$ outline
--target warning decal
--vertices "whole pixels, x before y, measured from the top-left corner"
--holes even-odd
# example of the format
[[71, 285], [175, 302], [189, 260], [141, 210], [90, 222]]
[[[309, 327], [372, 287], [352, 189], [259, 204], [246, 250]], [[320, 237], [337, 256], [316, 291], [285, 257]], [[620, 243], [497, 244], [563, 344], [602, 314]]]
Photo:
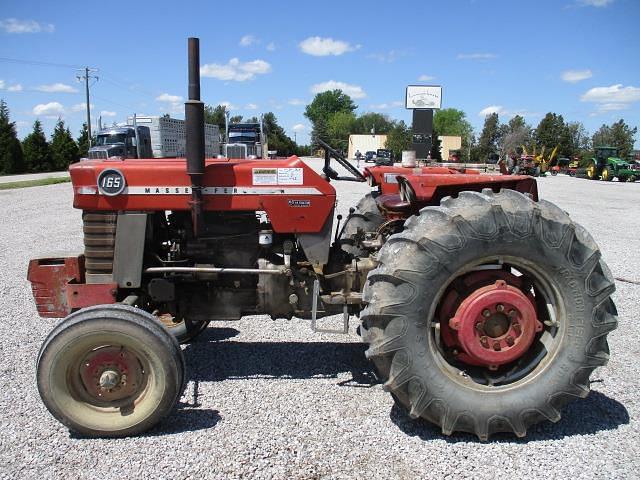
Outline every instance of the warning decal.
[[303, 168], [252, 168], [252, 185], [303, 185]]
[[253, 168], [252, 173], [252, 185], [278, 185], [278, 169], [274, 168]]

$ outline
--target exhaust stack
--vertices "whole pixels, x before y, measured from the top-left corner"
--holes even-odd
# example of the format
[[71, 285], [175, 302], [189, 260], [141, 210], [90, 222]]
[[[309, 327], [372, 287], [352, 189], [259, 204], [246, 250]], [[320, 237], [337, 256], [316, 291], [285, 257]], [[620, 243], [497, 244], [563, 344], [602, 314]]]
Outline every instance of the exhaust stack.
[[190, 203], [192, 215], [193, 233], [196, 238], [200, 235], [202, 224], [202, 185], [205, 169], [204, 109], [204, 105], [200, 98], [200, 83], [199, 38], [188, 38], [188, 76], [189, 80], [188, 89], [189, 96], [185, 106], [186, 148], [186, 155], [187, 173], [191, 179], [192, 197]]

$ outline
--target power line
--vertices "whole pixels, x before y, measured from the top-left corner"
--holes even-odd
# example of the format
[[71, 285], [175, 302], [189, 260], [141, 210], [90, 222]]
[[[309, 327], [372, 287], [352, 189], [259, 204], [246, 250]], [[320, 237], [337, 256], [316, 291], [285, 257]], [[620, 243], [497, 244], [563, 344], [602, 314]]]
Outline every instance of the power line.
[[80, 69], [85, 68], [78, 65], [66, 64], [62, 64], [50, 62], [37, 61], [29, 60], [17, 59], [2, 57], [0, 57], [1, 62], [13, 63], [30, 65], [39, 66], [45, 66], [61, 68]]

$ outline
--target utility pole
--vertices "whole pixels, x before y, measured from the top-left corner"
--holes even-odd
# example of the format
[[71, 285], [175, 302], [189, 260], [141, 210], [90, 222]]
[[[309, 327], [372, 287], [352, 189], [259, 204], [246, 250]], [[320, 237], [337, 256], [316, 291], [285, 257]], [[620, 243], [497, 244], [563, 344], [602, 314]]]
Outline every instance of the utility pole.
[[91, 121], [90, 106], [89, 83], [89, 79], [92, 78], [97, 81], [99, 77], [91, 75], [91, 72], [97, 72], [97, 69], [92, 69], [88, 67], [85, 67], [83, 73], [75, 76], [79, 81], [84, 80], [85, 84], [86, 104], [87, 127], [88, 131], [88, 144], [90, 148], [92, 143]]

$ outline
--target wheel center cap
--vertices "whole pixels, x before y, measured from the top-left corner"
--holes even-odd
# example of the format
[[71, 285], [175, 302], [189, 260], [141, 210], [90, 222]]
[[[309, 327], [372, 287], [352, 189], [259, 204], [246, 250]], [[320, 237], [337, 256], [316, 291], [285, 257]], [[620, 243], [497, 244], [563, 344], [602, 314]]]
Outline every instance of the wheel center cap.
[[100, 387], [104, 389], [112, 389], [116, 387], [120, 382], [121, 378], [119, 373], [113, 370], [108, 369], [104, 371], [101, 375], [99, 381]]
[[524, 355], [532, 344], [537, 332], [542, 331], [544, 327], [537, 317], [535, 308], [531, 300], [519, 289], [506, 284], [502, 279], [493, 284], [478, 289], [470, 294], [459, 306], [454, 317], [449, 320], [449, 327], [456, 332], [458, 342], [470, 363], [495, 369], [502, 365], [512, 362]]

